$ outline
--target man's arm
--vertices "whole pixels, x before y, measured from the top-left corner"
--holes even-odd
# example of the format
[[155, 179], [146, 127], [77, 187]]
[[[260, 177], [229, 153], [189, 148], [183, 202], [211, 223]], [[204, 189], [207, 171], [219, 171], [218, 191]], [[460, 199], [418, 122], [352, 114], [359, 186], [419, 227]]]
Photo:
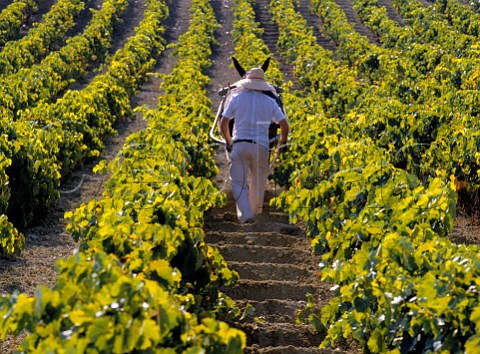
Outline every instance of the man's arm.
[[229, 124], [230, 119], [228, 118], [222, 117], [220, 123], [220, 128], [222, 135], [224, 138], [226, 142], [227, 146], [227, 150], [232, 148], [232, 138], [230, 133]]
[[284, 119], [278, 122], [281, 130], [281, 132], [280, 138], [278, 142], [278, 147], [282, 147], [281, 146], [286, 144], [289, 131], [289, 125], [286, 119]]

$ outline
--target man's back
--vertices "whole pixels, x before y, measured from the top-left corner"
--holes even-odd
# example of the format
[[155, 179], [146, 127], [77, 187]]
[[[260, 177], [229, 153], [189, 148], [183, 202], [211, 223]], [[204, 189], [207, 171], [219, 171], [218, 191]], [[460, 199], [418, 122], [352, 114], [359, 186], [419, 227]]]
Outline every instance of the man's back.
[[242, 90], [234, 94], [229, 101], [225, 111], [223, 112], [223, 116], [227, 118], [234, 118], [235, 122], [233, 132], [233, 140], [244, 139], [254, 140], [257, 143], [268, 148], [268, 129], [272, 120], [278, 122], [286, 117], [274, 99], [261, 92], [253, 90]]

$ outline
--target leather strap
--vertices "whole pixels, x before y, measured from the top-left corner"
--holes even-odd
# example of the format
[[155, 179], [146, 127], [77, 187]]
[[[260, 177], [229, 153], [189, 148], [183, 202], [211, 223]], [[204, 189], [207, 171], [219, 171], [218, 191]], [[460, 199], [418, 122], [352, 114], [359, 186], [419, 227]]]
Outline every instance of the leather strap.
[[253, 140], [249, 139], [240, 139], [233, 141], [233, 144], [241, 142], [245, 142], [250, 143], [257, 144], [257, 142]]

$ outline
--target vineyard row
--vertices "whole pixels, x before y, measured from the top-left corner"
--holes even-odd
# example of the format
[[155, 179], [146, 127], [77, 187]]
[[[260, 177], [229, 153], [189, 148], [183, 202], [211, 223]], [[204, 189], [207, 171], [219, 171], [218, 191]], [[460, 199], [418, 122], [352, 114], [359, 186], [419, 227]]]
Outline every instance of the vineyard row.
[[[212, 206], [224, 202], [224, 197], [208, 179], [217, 172], [208, 143], [207, 129], [211, 116], [205, 92], [206, 77], [202, 73], [209, 64], [210, 46], [217, 25], [208, 1], [194, 0], [192, 4], [190, 28], [175, 47], [174, 54], [178, 61], [177, 67], [163, 80], [162, 87], [166, 94], [160, 98], [157, 109], [143, 111], [150, 124], [147, 129], [129, 137], [117, 158], [108, 165], [104, 162], [95, 167], [98, 173], [108, 170], [112, 173], [102, 198], [94, 200], [65, 216], [69, 222], [68, 231], [80, 242], [78, 254], [59, 262], [59, 279], [52, 289], [39, 287], [36, 298], [28, 298], [23, 294], [1, 298], [1, 333], [18, 333], [25, 328], [32, 332], [18, 348], [24, 352], [41, 352], [45, 349], [81, 352], [91, 351], [116, 353], [138, 351], [157, 351], [161, 348], [164, 353], [195, 353], [200, 351], [240, 353], [245, 344], [244, 334], [215, 319], [218, 312], [233, 310], [233, 302], [217, 289], [232, 282], [239, 276], [229, 270], [218, 251], [206, 245], [203, 239], [203, 212]], [[165, 19], [166, 4], [159, 0], [150, 0], [146, 16], [136, 36], [136, 41], [159, 37], [162, 31], [160, 23]], [[123, 80], [132, 81], [137, 73], [124, 73]]]

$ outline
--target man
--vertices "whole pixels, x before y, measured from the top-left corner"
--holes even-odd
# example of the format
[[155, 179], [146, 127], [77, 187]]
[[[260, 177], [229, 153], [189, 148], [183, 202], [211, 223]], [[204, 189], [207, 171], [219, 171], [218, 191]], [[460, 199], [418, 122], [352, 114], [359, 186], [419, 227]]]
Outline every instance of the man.
[[[268, 131], [271, 121], [278, 123], [281, 130], [281, 135], [278, 143], [279, 147], [286, 143], [289, 130], [289, 126], [284, 113], [275, 100], [261, 91], [275, 91], [274, 87], [265, 81], [264, 72], [261, 68], [253, 68], [247, 73], [246, 78], [235, 83], [236, 91], [226, 103], [220, 123], [220, 129], [227, 145], [227, 149], [230, 153], [230, 178], [234, 197], [236, 202], [237, 216], [240, 223], [253, 223], [256, 215], [262, 212], [266, 180], [269, 173], [269, 144]], [[235, 119], [232, 135], [230, 134], [229, 123], [230, 119]]]

